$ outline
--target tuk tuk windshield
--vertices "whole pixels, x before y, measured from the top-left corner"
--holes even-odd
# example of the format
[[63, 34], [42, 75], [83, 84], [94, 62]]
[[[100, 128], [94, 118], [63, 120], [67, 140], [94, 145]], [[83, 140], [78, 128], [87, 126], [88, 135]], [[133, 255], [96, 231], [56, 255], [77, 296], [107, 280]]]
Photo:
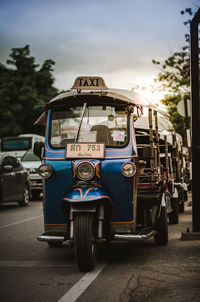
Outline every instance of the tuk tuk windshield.
[[83, 110], [82, 106], [71, 107], [61, 111], [57, 110], [52, 112], [51, 116], [51, 120], [50, 143], [52, 147], [57, 148], [61, 148], [65, 147], [67, 143], [74, 143], [77, 137], [77, 132], [79, 132], [78, 137], [78, 142], [89, 142], [105, 143], [106, 146], [113, 147], [122, 147], [126, 145], [128, 140], [127, 133], [127, 113], [124, 107], [105, 105], [100, 106], [87, 106], [84, 112], [83, 118], [81, 121], [81, 117]]

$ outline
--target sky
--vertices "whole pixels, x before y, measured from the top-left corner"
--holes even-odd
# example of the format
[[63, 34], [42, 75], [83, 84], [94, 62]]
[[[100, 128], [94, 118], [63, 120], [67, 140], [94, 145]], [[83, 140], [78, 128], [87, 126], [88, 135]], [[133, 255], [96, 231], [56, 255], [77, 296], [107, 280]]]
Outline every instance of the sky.
[[191, 6], [197, 12], [199, 0], [76, 0], [0, 0], [0, 62], [5, 65], [12, 48], [23, 47], [30, 44], [31, 56], [35, 57], [37, 63], [41, 65], [46, 59], [53, 59], [56, 63], [54, 67], [55, 86], [62, 91], [71, 88], [76, 77], [86, 75], [97, 75], [103, 77], [108, 87], [130, 89], [139, 85], [139, 90], [143, 87], [147, 87], [141, 92], [154, 101], [162, 96], [158, 93], [150, 94], [150, 86], [160, 70], [158, 66], [153, 65], [152, 59], [163, 61], [176, 51], [180, 51], [185, 44], [184, 34], [189, 30], [183, 23], [188, 17], [180, 14], [181, 10]]

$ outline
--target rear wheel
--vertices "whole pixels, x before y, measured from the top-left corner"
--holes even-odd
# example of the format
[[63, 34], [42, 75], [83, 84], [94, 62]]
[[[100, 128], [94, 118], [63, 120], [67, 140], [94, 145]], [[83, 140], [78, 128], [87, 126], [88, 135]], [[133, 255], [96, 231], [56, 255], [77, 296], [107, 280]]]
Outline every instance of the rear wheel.
[[184, 212], [185, 208], [184, 210], [184, 203], [187, 199], [187, 195], [185, 197], [185, 193], [186, 191], [186, 195], [188, 193], [187, 192], [186, 190], [185, 192], [182, 188], [179, 195], [179, 202], [180, 206], [179, 207], [179, 213], [180, 213]]
[[183, 200], [180, 204], [179, 209], [179, 213], [184, 213], [185, 209], [184, 202]]
[[157, 222], [156, 228], [157, 234], [155, 235], [154, 236], [155, 245], [158, 246], [162, 246], [167, 245], [168, 241], [168, 229], [167, 218], [167, 214], [166, 207], [161, 207], [161, 210], [160, 215]]
[[35, 200], [39, 200], [40, 198], [40, 191], [32, 191], [32, 199]]
[[21, 201], [19, 201], [19, 205], [22, 206], [28, 206], [28, 205], [30, 201], [30, 195], [29, 190], [27, 185], [25, 185], [24, 190], [23, 196], [23, 200]]
[[75, 218], [74, 225], [74, 242], [75, 258], [78, 266], [80, 270], [84, 272], [92, 270], [95, 266], [97, 255], [97, 246], [95, 238], [94, 217], [92, 214], [88, 213], [80, 213], [82, 214], [78, 214]]
[[0, 187], [0, 211], [2, 208], [2, 200], [3, 202], [2, 195], [2, 191]]
[[177, 197], [175, 200], [175, 197], [172, 201], [172, 211], [168, 214], [169, 218], [169, 223], [172, 224], [178, 224], [179, 220], [179, 202]]

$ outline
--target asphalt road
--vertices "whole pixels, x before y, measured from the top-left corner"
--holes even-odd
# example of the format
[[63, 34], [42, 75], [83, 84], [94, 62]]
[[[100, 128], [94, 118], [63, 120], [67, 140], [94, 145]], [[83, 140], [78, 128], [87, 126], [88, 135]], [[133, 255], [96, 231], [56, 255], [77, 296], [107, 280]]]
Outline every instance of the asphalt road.
[[[79, 271], [75, 264], [73, 250], [70, 246], [64, 245], [60, 248], [49, 248], [47, 244], [36, 240], [37, 236], [43, 232], [42, 202], [34, 201], [27, 208], [21, 207], [13, 203], [3, 206], [0, 212], [0, 302], [46, 301], [50, 302], [63, 301], [71, 302], [76, 300], [80, 302], [92, 301], [99, 302], [126, 302], [130, 301], [167, 302], [200, 301], [200, 241], [181, 241], [181, 232], [191, 225], [191, 207], [187, 207], [185, 213], [180, 214], [180, 221], [179, 225], [168, 226], [170, 239], [167, 247], [154, 247], [153, 240], [136, 242], [115, 242], [109, 247], [100, 249], [100, 260], [97, 266], [98, 276], [92, 273], [85, 275]], [[88, 281], [93, 276], [94, 282]]]

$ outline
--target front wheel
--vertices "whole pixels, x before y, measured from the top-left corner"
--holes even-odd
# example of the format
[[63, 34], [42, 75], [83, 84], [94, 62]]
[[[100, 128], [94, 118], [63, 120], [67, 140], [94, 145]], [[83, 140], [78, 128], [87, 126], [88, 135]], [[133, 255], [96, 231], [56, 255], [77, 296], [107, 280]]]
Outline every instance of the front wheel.
[[21, 201], [19, 201], [19, 205], [22, 206], [28, 206], [28, 205], [30, 201], [30, 195], [29, 190], [27, 185], [24, 186], [23, 200]]
[[166, 207], [161, 207], [161, 210], [160, 215], [157, 222], [156, 228], [157, 234], [156, 233], [154, 237], [155, 245], [158, 246], [162, 246], [167, 245], [168, 241], [168, 231], [167, 214]]
[[94, 215], [93, 215], [89, 213], [80, 213], [75, 217], [74, 226], [74, 244], [75, 258], [78, 266], [80, 270], [84, 272], [92, 270], [95, 267], [97, 255], [97, 245], [96, 243], [95, 232]]

